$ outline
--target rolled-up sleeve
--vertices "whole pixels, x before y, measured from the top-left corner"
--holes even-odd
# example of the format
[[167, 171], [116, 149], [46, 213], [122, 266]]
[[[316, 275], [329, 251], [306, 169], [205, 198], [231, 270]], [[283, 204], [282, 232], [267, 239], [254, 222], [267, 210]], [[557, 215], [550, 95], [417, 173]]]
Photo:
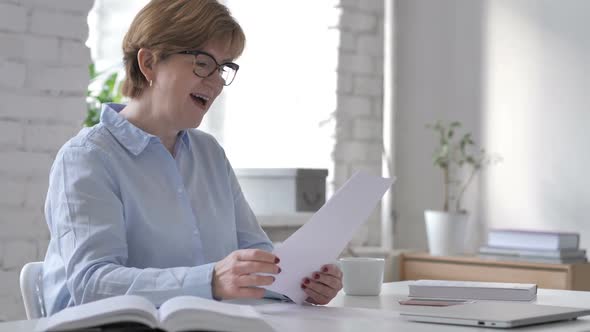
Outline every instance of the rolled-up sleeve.
[[212, 298], [211, 285], [214, 263], [191, 267], [157, 268], [141, 268], [126, 267], [128, 253], [124, 209], [115, 173], [109, 169], [108, 154], [84, 147], [70, 147], [62, 150], [58, 155], [51, 171], [46, 208], [47, 221], [59, 255], [63, 261], [67, 288], [71, 296], [71, 301], [76, 305], [116, 295], [130, 294], [141, 295], [151, 300], [154, 304], [159, 305], [168, 299], [180, 295], [191, 295]]

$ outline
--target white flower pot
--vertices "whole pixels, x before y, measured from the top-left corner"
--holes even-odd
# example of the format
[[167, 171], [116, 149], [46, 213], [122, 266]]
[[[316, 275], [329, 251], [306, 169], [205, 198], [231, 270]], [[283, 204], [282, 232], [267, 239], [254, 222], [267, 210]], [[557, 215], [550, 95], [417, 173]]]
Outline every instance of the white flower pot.
[[444, 256], [459, 254], [463, 254], [465, 250], [466, 231], [468, 219], [468, 213], [453, 213], [438, 211], [427, 210], [425, 213], [426, 228], [428, 240], [429, 251], [431, 255]]

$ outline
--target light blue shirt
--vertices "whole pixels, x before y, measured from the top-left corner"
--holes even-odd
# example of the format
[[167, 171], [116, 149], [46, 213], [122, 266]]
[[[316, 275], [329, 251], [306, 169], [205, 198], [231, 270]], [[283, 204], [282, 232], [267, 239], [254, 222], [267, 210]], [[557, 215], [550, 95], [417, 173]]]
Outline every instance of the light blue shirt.
[[174, 296], [189, 295], [212, 298], [211, 284], [214, 264], [237, 249], [254, 248], [272, 251], [272, 244], [258, 223], [243, 195], [233, 170], [222, 148], [212, 136], [196, 129], [180, 132], [172, 156], [158, 138], [139, 129], [118, 114], [126, 105], [108, 104], [103, 106], [100, 123], [92, 128], [85, 128], [61, 148], [51, 169], [45, 212], [51, 236], [43, 268], [43, 291], [47, 314], [52, 314], [64, 308], [116, 295], [128, 294], [143, 295], [157, 305]]

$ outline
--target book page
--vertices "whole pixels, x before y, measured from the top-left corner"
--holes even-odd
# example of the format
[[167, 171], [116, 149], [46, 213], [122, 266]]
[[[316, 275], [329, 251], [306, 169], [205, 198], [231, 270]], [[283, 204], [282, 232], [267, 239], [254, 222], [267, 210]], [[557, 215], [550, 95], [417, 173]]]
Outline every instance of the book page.
[[272, 331], [272, 328], [262, 319], [260, 314], [254, 310], [252, 306], [226, 303], [192, 296], [180, 296], [166, 301], [160, 308], [160, 327], [169, 332], [179, 331], [200, 330], [208, 331], [212, 330], [219, 331], [253, 331], [257, 332]]
[[385, 192], [392, 185], [393, 180], [371, 175], [361, 172], [356, 172], [320, 209], [310, 219], [281, 245], [276, 248], [273, 253], [281, 260], [279, 264], [282, 270], [281, 274], [274, 275], [275, 281], [272, 285], [264, 287], [270, 290], [287, 296], [296, 303], [300, 304], [308, 297], [300, 287], [302, 280], [321, 268], [323, 264], [334, 263], [361, 224], [365, 222]]
[[175, 297], [163, 303], [159, 310], [159, 320], [163, 322], [167, 320], [172, 316], [183, 310], [190, 310], [195, 312], [199, 311], [204, 312], [215, 313], [221, 315], [256, 319], [261, 317], [251, 306], [227, 303], [193, 296], [178, 296], [180, 297]]
[[158, 313], [153, 304], [148, 300], [140, 296], [130, 295], [124, 295], [107, 298], [102, 300], [67, 308], [45, 319], [40, 320], [34, 331], [51, 331], [76, 329], [99, 326], [112, 323], [127, 322], [133, 322], [143, 324], [152, 328], [158, 326], [157, 317]]

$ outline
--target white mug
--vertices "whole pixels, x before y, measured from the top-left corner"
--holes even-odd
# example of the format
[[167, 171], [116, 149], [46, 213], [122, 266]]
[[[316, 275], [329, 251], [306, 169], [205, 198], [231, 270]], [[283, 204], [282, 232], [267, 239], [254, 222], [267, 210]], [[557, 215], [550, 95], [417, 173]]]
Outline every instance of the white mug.
[[343, 287], [346, 295], [375, 296], [380, 294], [384, 271], [384, 258], [356, 257], [346, 257], [339, 260], [340, 267], [343, 273]]

